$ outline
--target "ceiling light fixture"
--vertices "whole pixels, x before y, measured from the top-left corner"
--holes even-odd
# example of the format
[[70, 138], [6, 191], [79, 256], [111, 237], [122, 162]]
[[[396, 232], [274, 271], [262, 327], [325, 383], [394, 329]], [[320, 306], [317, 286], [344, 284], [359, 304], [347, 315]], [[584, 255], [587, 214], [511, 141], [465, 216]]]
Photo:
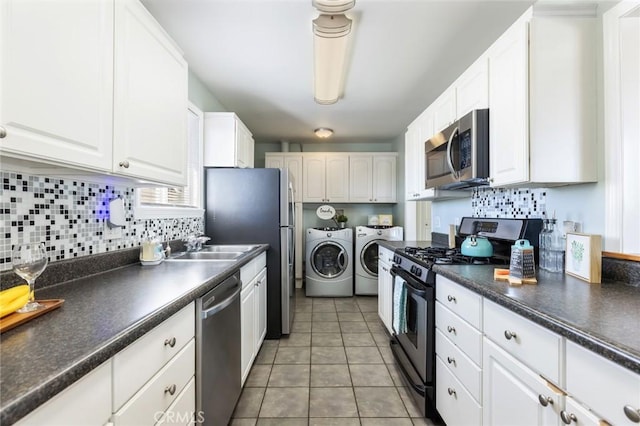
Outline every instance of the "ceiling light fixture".
[[317, 137], [324, 139], [328, 138], [333, 135], [333, 130], [329, 128], [322, 128], [322, 127], [314, 130], [314, 134], [315, 133]]
[[314, 42], [314, 96], [317, 103], [325, 105], [337, 102], [341, 94], [348, 39], [347, 35], [351, 32], [352, 21], [344, 15], [332, 15], [322, 14], [313, 20]]
[[353, 8], [355, 4], [355, 0], [312, 0], [312, 6], [322, 13], [333, 14], [338, 14], [343, 13]]

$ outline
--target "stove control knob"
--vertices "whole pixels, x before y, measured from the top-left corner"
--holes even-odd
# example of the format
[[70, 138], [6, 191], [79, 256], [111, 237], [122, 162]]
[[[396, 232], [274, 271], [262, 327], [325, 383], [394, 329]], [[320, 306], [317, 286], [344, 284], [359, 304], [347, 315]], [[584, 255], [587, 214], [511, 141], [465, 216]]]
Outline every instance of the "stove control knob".
[[413, 274], [417, 273], [416, 272], [416, 266], [414, 265], [413, 264], [410, 268], [410, 272]]
[[416, 268], [416, 275], [419, 277], [421, 277], [422, 273], [422, 269], [418, 268]]

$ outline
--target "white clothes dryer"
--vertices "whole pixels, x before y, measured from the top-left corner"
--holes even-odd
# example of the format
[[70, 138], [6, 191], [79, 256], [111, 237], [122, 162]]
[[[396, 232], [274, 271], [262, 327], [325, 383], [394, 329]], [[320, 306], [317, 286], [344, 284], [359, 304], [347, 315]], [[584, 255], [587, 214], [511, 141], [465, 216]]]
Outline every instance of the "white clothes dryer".
[[355, 253], [357, 257], [355, 265], [355, 294], [360, 295], [378, 295], [378, 243], [380, 240], [397, 241], [403, 241], [403, 228], [396, 226], [356, 226], [355, 249]]
[[342, 297], [353, 297], [353, 228], [342, 229], [334, 228], [309, 228], [306, 232], [306, 256], [305, 291], [307, 296]]

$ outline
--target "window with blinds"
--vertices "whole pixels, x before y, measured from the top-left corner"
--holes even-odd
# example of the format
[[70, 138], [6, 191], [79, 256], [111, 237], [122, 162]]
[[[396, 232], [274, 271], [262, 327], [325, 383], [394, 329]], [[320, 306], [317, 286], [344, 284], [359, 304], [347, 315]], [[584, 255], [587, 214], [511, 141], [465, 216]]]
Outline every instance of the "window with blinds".
[[179, 217], [196, 216], [202, 214], [202, 150], [202, 136], [203, 115], [201, 111], [191, 104], [188, 111], [188, 126], [187, 185], [183, 187], [146, 187], [136, 189], [136, 203], [135, 214], [136, 218]]

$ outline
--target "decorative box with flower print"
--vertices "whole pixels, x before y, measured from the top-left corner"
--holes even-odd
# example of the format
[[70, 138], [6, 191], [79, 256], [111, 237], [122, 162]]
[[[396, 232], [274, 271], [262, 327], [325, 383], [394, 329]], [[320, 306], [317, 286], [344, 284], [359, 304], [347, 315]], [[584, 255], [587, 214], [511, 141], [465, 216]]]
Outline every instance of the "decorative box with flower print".
[[574, 233], [568, 232], [566, 235], [566, 261], [565, 272], [568, 274], [584, 280], [591, 283], [601, 283], [601, 278], [602, 253], [601, 251], [601, 235]]

